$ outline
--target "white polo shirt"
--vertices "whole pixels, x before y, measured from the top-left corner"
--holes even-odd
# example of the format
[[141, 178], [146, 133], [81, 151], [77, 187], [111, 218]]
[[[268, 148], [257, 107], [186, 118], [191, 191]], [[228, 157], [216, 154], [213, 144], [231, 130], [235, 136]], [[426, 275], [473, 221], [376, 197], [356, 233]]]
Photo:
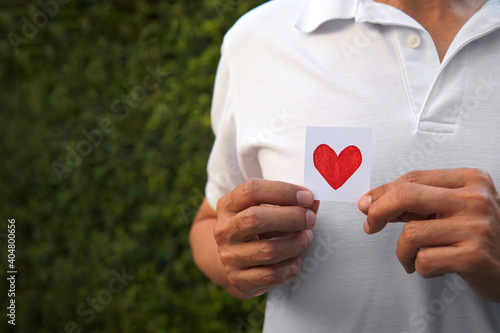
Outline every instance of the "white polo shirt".
[[[386, 183], [411, 170], [465, 167], [487, 169], [500, 189], [500, 5], [498, 0], [490, 1], [460, 30], [441, 63], [430, 35], [414, 20], [395, 8], [369, 0], [276, 0], [267, 3], [242, 17], [225, 37], [215, 88], [211, 122], [217, 137], [209, 161], [206, 194], [213, 208], [219, 198], [249, 178], [255, 177], [303, 184], [305, 128], [311, 126], [371, 127], [373, 131], [372, 188]], [[407, 275], [394, 254], [403, 224], [392, 223], [376, 235], [366, 235], [362, 230], [363, 215], [354, 203], [322, 202], [314, 230], [315, 240], [303, 257], [301, 273], [292, 283], [283, 285], [269, 292], [263, 332], [500, 332], [500, 305], [484, 301], [456, 274], [427, 280], [417, 274]], [[250, 320], [238, 328], [243, 332], [256, 322]]]

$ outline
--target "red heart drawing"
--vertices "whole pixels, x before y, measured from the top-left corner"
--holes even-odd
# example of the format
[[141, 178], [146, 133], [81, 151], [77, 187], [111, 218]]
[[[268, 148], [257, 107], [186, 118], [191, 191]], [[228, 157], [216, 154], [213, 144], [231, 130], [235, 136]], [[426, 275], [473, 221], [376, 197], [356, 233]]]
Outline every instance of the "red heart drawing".
[[315, 167], [332, 188], [336, 190], [340, 188], [354, 173], [358, 169], [362, 162], [362, 155], [360, 149], [353, 145], [346, 147], [338, 156], [332, 148], [325, 144], [320, 144], [315, 150], [313, 154], [313, 159]]

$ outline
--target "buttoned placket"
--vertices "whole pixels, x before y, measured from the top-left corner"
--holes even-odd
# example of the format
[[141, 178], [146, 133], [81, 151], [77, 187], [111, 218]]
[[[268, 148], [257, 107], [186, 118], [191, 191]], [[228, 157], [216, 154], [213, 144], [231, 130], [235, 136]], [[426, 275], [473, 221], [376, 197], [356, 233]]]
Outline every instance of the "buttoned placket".
[[[437, 105], [433, 105], [433, 99], [439, 91], [439, 86], [443, 84], [443, 76], [450, 67], [461, 65], [463, 63], [453, 63], [455, 57], [472, 41], [500, 28], [500, 5], [497, 0], [488, 2], [461, 30], [450, 47], [444, 59], [440, 62], [437, 51], [431, 36], [422, 26], [407, 15], [391, 6], [375, 2], [371, 0], [360, 0], [355, 18], [358, 23], [364, 22], [387, 25], [391, 30], [398, 58], [403, 82], [408, 101], [409, 108], [415, 122], [415, 131], [449, 133], [453, 133], [457, 122], [457, 115], [447, 110], [445, 117]], [[465, 88], [465, 81], [454, 82], [456, 95], [461, 96]], [[465, 61], [466, 57], [461, 57], [459, 61]]]
[[[467, 48], [472, 42], [500, 29], [500, 0], [490, 1], [465, 24], [456, 36], [449, 48], [437, 72], [423, 104], [417, 123], [416, 131], [427, 132], [454, 133], [459, 119], [459, 115], [462, 101], [457, 100], [454, 107], [450, 108], [441, 108], [433, 103], [439, 93], [439, 86], [454, 84], [456, 85], [455, 90], [458, 96], [462, 96], [465, 88], [466, 80], [446, 83], [445, 76], [447, 71], [453, 73], [454, 71], [463, 70], [467, 65], [468, 58], [467, 53]], [[462, 94], [458, 91], [462, 88]], [[444, 112], [447, 116], [442, 116]]]

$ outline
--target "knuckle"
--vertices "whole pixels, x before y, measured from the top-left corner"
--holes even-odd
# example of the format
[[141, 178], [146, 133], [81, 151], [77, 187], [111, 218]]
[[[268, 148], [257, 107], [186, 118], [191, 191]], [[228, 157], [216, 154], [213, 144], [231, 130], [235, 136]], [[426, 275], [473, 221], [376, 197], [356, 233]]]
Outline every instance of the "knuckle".
[[469, 176], [470, 178], [483, 183], [489, 183], [493, 180], [487, 171], [475, 168], [473, 169], [468, 169]]
[[238, 228], [241, 230], [255, 230], [259, 229], [260, 225], [262, 224], [263, 218], [262, 213], [258, 206], [252, 206], [245, 210], [237, 224]]
[[216, 204], [216, 211], [219, 215], [219, 212], [223, 211], [224, 208], [228, 199], [227, 200], [228, 194], [227, 194], [218, 199], [218, 200]]
[[223, 239], [226, 234], [226, 232], [225, 228], [223, 228], [221, 223], [216, 223], [214, 229], [214, 237], [217, 244], [218, 244], [219, 246]]
[[496, 231], [494, 226], [491, 220], [485, 219], [477, 219], [476, 222], [471, 225], [471, 233], [475, 235], [479, 241], [480, 244], [487, 244], [491, 241], [493, 241], [496, 237]]
[[482, 242], [478, 242], [473, 246], [473, 250], [471, 252], [469, 262], [469, 266], [474, 270], [476, 270], [482, 266], [487, 260], [487, 251], [485, 251], [485, 248]]
[[220, 260], [224, 266], [230, 265], [233, 260], [233, 256], [234, 257], [231, 253], [232, 252], [226, 251], [219, 251], [219, 256]]
[[419, 183], [421, 180], [422, 176], [422, 172], [420, 171], [411, 171], [405, 174], [401, 177], [404, 182], [413, 183]]
[[246, 211], [247, 217], [253, 221], [254, 220], [259, 220], [263, 217], [263, 213], [261, 209], [261, 206], [252, 206], [246, 209]]
[[263, 271], [260, 280], [263, 286], [270, 286], [275, 285], [282, 282], [281, 280], [281, 276], [276, 273], [276, 269], [272, 267], [266, 267]]
[[254, 178], [246, 180], [243, 184], [240, 185], [241, 193], [241, 195], [245, 196], [251, 200], [255, 198], [257, 193], [261, 190], [261, 181], [258, 179]]
[[475, 188], [471, 190], [464, 193], [464, 198], [463, 198], [469, 207], [473, 208], [475, 215], [488, 215], [492, 214], [496, 204], [494, 199], [488, 190], [484, 188]]
[[254, 290], [258, 288], [258, 285], [260, 285], [260, 281], [257, 282], [251, 277], [243, 271], [235, 271], [227, 274], [227, 278], [230, 285], [242, 292], [247, 294], [252, 295]]
[[262, 242], [262, 244], [258, 250], [258, 257], [262, 259], [263, 261], [267, 262], [271, 261], [275, 258], [277, 257], [279, 250], [278, 251], [278, 247], [275, 243], [268, 241], [264, 241], [266, 242]]
[[232, 274], [227, 274], [227, 277], [229, 284], [238, 289], [242, 288], [243, 286], [242, 282], [238, 275], [239, 274], [230, 273]]
[[403, 228], [402, 235], [403, 238], [406, 243], [411, 246], [414, 245], [417, 241], [419, 233], [418, 232], [418, 228], [416, 223], [412, 222], [407, 222]]
[[478, 190], [474, 192], [473, 197], [474, 201], [478, 203], [481, 206], [485, 206], [489, 207], [493, 205], [494, 204], [493, 199], [490, 195], [489, 192], [483, 189], [484, 190]]
[[479, 243], [475, 243], [464, 250], [461, 256], [461, 260], [458, 262], [458, 266], [457, 268], [458, 272], [466, 274], [475, 272], [483, 266], [486, 260], [486, 256], [484, 254], [482, 247]]
[[[290, 220], [295, 224], [300, 227], [306, 226], [307, 224], [307, 213], [309, 209], [301, 207], [292, 206], [290, 207], [286, 207], [287, 211], [287, 215], [290, 215]], [[314, 214], [314, 217], [316, 217], [316, 214]], [[283, 212], [285, 212], [284, 209]]]
[[496, 246], [494, 245], [498, 242], [499, 234], [497, 228], [494, 221], [487, 219], [483, 219], [475, 223], [473, 232], [476, 236], [476, 240], [474, 244], [473, 252], [479, 257], [475, 259], [483, 260], [482, 259], [489, 260], [490, 254], [497, 251], [493, 250]]
[[293, 260], [284, 270], [282, 275], [281, 276], [281, 282], [287, 282], [292, 280], [296, 277], [297, 277], [300, 271], [300, 264], [297, 260]]

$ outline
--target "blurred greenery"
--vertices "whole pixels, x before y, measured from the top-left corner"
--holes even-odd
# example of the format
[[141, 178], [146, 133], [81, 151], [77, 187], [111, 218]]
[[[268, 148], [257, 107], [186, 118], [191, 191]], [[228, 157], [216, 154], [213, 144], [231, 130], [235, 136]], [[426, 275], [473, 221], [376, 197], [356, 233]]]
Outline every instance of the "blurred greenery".
[[[133, 0], [78, 0], [2, 1], [0, 7], [0, 103], [0, 122], [2, 129], [0, 175], [0, 245], [2, 332], [260, 332], [265, 300], [237, 301], [209, 282], [194, 265], [188, 243], [190, 223], [203, 197], [206, 163], [213, 140], [209, 114], [214, 78], [223, 35], [240, 15], [265, 1], [250, 0], [158, 1]], [[7, 218], [16, 218], [16, 326], [7, 325], [6, 312]]]

